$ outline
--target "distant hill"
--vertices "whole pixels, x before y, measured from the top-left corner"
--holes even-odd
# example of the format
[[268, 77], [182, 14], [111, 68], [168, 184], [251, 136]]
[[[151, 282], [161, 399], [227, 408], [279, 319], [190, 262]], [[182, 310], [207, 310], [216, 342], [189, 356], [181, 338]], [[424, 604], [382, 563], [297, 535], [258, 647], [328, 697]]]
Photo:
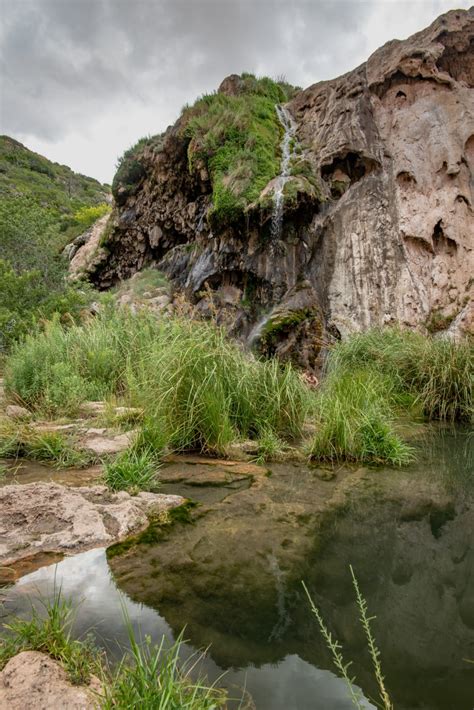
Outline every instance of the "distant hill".
[[110, 189], [94, 179], [74, 172], [69, 167], [50, 161], [46, 158], [30, 150], [19, 142], [7, 136], [0, 136], [0, 200], [7, 196], [15, 196], [19, 194], [32, 197], [42, 206], [55, 210], [62, 214], [75, 212], [81, 207], [97, 204], [107, 200]]

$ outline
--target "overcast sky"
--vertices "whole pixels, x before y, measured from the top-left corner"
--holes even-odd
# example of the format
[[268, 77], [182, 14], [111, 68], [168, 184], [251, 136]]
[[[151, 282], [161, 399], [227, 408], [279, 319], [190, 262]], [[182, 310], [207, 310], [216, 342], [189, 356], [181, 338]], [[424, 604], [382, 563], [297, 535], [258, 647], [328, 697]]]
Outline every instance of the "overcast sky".
[[201, 94], [215, 89], [226, 75], [245, 71], [276, 77], [283, 75], [293, 84], [307, 86], [319, 80], [332, 78], [357, 66], [387, 40], [406, 37], [428, 25], [441, 13], [457, 7], [468, 8], [472, 0], [452, 2], [443, 0], [269, 0], [0, 0], [1, 15], [0, 36], [1, 65], [0, 84], [1, 133], [9, 134], [48, 158], [69, 165], [75, 170], [110, 183], [118, 156], [141, 136], [159, 133], [175, 120], [183, 105]]

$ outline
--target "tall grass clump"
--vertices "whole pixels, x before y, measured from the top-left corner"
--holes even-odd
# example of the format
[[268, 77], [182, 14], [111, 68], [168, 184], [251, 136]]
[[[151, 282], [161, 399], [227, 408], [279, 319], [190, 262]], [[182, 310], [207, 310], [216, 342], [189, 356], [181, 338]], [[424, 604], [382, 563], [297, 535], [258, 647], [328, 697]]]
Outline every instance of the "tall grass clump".
[[143, 490], [155, 490], [159, 487], [159, 483], [157, 479], [157, 470], [159, 465], [153, 453], [150, 449], [137, 449], [133, 447], [120, 454], [114, 459], [108, 462], [104, 465], [104, 478], [105, 482], [110, 489], [115, 491], [122, 490], [126, 490], [132, 492]]
[[271, 431], [278, 437], [293, 438], [300, 434], [308, 406], [308, 391], [298, 375], [290, 366], [283, 367], [276, 361], [260, 362], [226, 337], [223, 331], [212, 324], [177, 318], [162, 320], [145, 311], [133, 315], [123, 310], [105, 312], [86, 324], [65, 329], [59, 322], [52, 322], [43, 333], [30, 337], [15, 347], [6, 363], [5, 382], [9, 393], [30, 408], [46, 415], [64, 414], [76, 410], [81, 399], [102, 399], [115, 396], [143, 410], [145, 423], [141, 435], [142, 445], [156, 452], [167, 445], [176, 450], [190, 449], [222, 451], [233, 440], [242, 436], [257, 438]]
[[363, 333], [354, 335], [345, 341], [337, 344], [331, 352], [328, 371], [335, 374], [364, 366], [390, 377], [400, 401], [418, 407], [428, 418], [449, 421], [471, 421], [473, 416], [474, 350], [471, 338], [458, 342], [444, 338], [436, 338], [398, 329], [373, 329]]
[[140, 708], [144, 710], [215, 710], [226, 707], [226, 696], [225, 692], [207, 684], [203, 678], [192, 680], [190, 674], [199, 659], [192, 659], [186, 663], [182, 663], [179, 656], [183, 640], [182, 633], [174, 644], [166, 649], [164, 637], [159, 645], [152, 645], [151, 640], [148, 636], [142, 642], [136, 635], [127, 619], [130, 651], [124, 656], [115, 673], [111, 683], [105, 686], [105, 696], [102, 707], [106, 710], [127, 710], [131, 708]]
[[387, 463], [393, 465], [401, 465], [409, 462], [412, 457], [412, 449], [397, 435], [394, 423], [394, 411], [393, 384], [390, 378], [379, 374], [371, 369], [360, 369], [353, 371], [332, 372], [328, 377], [317, 400], [317, 413], [318, 429], [312, 444], [310, 453], [314, 459], [333, 462], [344, 460], [373, 463]]

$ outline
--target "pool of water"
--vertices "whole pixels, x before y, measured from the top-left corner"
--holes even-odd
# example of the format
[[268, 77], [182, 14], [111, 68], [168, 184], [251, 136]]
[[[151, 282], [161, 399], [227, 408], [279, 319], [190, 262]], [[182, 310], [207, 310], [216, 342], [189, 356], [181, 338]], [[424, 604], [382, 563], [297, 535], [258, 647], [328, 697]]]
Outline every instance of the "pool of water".
[[[228, 688], [237, 708], [245, 687], [259, 710], [348, 710], [352, 707], [344, 683], [338, 679], [300, 583], [304, 579], [329, 628], [342, 642], [344, 655], [367, 699], [363, 707], [376, 707], [377, 691], [364, 636], [359, 623], [349, 566], [353, 567], [371, 614], [389, 691], [396, 710], [473, 710], [474, 702], [474, 636], [474, 556], [473, 440], [468, 431], [437, 428], [421, 441], [419, 462], [404, 470], [358, 469], [337, 471], [334, 480], [326, 481], [310, 468], [286, 465], [272, 465], [272, 476], [249, 488], [227, 489], [195, 489], [193, 494], [201, 503], [191, 524], [177, 524], [150, 544], [143, 543], [129, 549], [93, 550], [35, 571], [4, 590], [3, 617], [28, 614], [31, 600], [50, 596], [57, 586], [78, 605], [74, 631], [81, 636], [91, 631], [112, 658], [119, 658], [127, 644], [124, 607], [134, 627], [159, 642], [163, 634], [173, 640], [185, 626], [184, 657], [209, 646], [201, 671]], [[172, 490], [181, 493], [179, 483]]]

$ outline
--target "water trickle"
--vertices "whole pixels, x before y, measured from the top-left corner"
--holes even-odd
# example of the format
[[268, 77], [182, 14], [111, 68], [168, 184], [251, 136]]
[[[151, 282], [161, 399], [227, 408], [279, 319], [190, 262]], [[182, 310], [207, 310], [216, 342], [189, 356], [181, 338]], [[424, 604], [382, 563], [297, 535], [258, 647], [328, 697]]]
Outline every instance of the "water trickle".
[[271, 226], [271, 231], [272, 239], [276, 241], [281, 238], [282, 225], [283, 221], [284, 191], [284, 187], [290, 175], [290, 165], [294, 149], [292, 139], [294, 138], [297, 126], [288, 110], [277, 103], [276, 112], [279, 120], [284, 129], [284, 135], [280, 146], [282, 155], [280, 169], [280, 174], [277, 179], [275, 189], [273, 195], [273, 208]]
[[285, 604], [285, 596], [284, 575], [274, 554], [267, 555], [267, 557], [272, 575], [274, 576], [277, 596], [277, 605], [278, 617], [277, 622], [271, 632], [268, 641], [278, 640], [282, 638], [284, 633], [288, 627], [290, 620]]

